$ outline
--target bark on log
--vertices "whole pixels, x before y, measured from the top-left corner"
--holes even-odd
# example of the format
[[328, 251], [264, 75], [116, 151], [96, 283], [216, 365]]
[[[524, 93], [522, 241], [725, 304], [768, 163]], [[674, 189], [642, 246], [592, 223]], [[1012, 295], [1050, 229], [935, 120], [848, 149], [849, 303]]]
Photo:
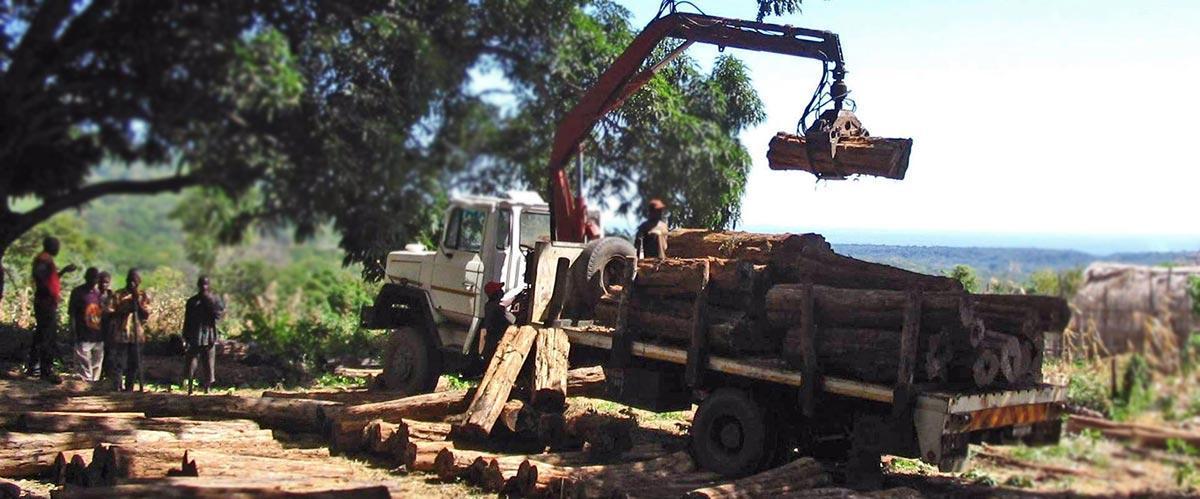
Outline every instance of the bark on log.
[[770, 263], [773, 257], [780, 253], [832, 253], [832, 249], [821, 235], [815, 234], [764, 234], [729, 231], [711, 231], [703, 229], [680, 229], [668, 233], [668, 256], [673, 258], [706, 259], [716, 258], [745, 261], [751, 264], [762, 265]]
[[902, 180], [905, 175], [912, 146], [912, 139], [868, 137], [848, 137], [840, 139], [835, 146], [832, 158], [826, 153], [809, 156], [805, 136], [780, 131], [770, 142], [767, 155], [769, 167], [773, 170], [800, 170], [812, 173], [819, 178], [832, 179], [843, 179], [852, 175], [867, 175]]
[[360, 389], [353, 390], [327, 390], [294, 392], [276, 391], [263, 391], [262, 397], [285, 399], [305, 399], [337, 402], [347, 406], [352, 406], [394, 400], [403, 396], [395, 392]]
[[[876, 289], [849, 289], [815, 285], [813, 291], [815, 321], [821, 327], [854, 327], [892, 329], [899, 330], [902, 326], [907, 293], [903, 291]], [[922, 294], [922, 327], [936, 330], [948, 326], [960, 327], [970, 320], [971, 315], [965, 293], [955, 291], [943, 292], [927, 292]], [[792, 327], [800, 322], [796, 315], [803, 297], [801, 289], [804, 284], [782, 284], [771, 287], [766, 296], [766, 308], [768, 320], [777, 327]]]
[[467, 409], [461, 431], [463, 435], [472, 435], [482, 438], [490, 434], [493, 426], [500, 414], [524, 365], [538, 333], [532, 326], [509, 327], [501, 339], [495, 353], [470, 405]]
[[707, 258], [687, 259], [673, 258], [639, 259], [637, 266], [637, 272], [634, 284], [642, 294], [656, 296], [681, 296], [694, 295], [707, 285], [709, 278], [709, 262]]
[[693, 490], [687, 493], [684, 497], [691, 498], [724, 499], [746, 499], [760, 497], [774, 497], [794, 490], [818, 487], [831, 483], [831, 476], [812, 458], [802, 458], [779, 467], [754, 475], [727, 483]]
[[383, 402], [347, 407], [337, 417], [333, 425], [331, 439], [335, 447], [341, 449], [356, 449], [361, 447], [362, 428], [371, 420], [380, 419], [386, 422], [396, 423], [406, 420], [435, 420], [464, 411], [470, 401], [473, 390], [455, 390], [457, 391], [438, 392], [407, 397]]
[[204, 477], [243, 477], [252, 469], [253, 477], [264, 478], [268, 476], [284, 477], [333, 478], [351, 476], [354, 472], [349, 467], [328, 461], [328, 452], [315, 452], [264, 445], [256, 449], [230, 442], [225, 445], [197, 446], [153, 445], [113, 445], [111, 459], [116, 478], [128, 479], [141, 478], [162, 478], [169, 475], [171, 471], [180, 468], [182, 456], [187, 455], [188, 461], [194, 461], [196, 473]]
[[1100, 431], [1107, 438], [1129, 441], [1141, 446], [1162, 449], [1166, 449], [1170, 440], [1177, 440], [1193, 446], [1200, 446], [1200, 433], [1165, 427], [1131, 423], [1124, 423], [1098, 418], [1076, 415], [1069, 415], [1065, 430], [1069, 432], [1079, 432], [1085, 429], [1092, 429]]
[[1066, 300], [1056, 297], [1033, 295], [982, 294], [973, 296], [973, 300], [983, 309], [1002, 311], [1011, 311], [1015, 309], [1022, 309], [1032, 311], [1035, 318], [1035, 329], [1039, 332], [1061, 332], [1067, 325], [1071, 316], [1071, 312]]
[[532, 406], [539, 411], [561, 411], [565, 406], [568, 389], [568, 378], [570, 343], [565, 331], [555, 328], [545, 328], [537, 331], [534, 349], [534, 359], [530, 401]]

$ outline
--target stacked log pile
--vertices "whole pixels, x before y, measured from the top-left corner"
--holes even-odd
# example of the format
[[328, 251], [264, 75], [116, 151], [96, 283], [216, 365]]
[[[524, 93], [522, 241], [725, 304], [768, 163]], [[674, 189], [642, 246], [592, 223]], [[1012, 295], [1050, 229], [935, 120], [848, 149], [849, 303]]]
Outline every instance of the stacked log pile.
[[895, 384], [901, 376], [902, 345], [906, 326], [914, 331], [906, 354], [915, 357], [908, 382], [933, 382], [986, 389], [1040, 383], [1044, 332], [1062, 330], [1070, 316], [1062, 299], [1038, 296], [970, 294], [954, 279], [917, 273], [836, 254], [820, 234], [758, 234], [684, 229], [671, 232], [668, 241], [668, 258], [639, 260], [632, 281], [617, 295], [602, 299], [596, 310], [596, 321], [611, 327], [624, 327], [636, 340], [688, 346], [696, 326], [704, 328], [709, 352], [736, 357], [782, 356], [793, 369], [805, 370], [806, 358], [820, 373], [880, 384]]

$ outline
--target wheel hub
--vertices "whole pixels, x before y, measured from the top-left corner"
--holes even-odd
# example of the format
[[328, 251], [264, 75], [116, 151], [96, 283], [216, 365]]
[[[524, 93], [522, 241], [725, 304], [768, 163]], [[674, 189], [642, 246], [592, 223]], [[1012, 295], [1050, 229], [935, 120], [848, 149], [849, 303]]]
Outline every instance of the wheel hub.
[[733, 421], [722, 426], [718, 433], [718, 441], [725, 449], [734, 450], [740, 448], [743, 442], [743, 431], [739, 424]]

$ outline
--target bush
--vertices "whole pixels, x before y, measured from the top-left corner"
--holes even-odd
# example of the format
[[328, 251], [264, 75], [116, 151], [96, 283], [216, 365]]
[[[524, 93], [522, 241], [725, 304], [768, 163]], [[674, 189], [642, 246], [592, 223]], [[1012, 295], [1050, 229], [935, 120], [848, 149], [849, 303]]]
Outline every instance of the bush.
[[1106, 381], [1100, 370], [1092, 369], [1082, 361], [1077, 361], [1074, 365], [1068, 381], [1068, 402], [1073, 405], [1097, 411], [1107, 415], [1112, 413], [1113, 407]]

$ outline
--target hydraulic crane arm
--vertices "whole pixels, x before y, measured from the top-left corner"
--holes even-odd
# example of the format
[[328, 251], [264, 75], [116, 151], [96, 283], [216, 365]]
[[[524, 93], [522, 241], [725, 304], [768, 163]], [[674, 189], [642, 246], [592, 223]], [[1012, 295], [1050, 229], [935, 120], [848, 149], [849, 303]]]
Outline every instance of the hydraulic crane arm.
[[[641, 32], [563, 119], [557, 129], [548, 167], [552, 232], [556, 241], [582, 242], [599, 237], [595, 226], [588, 222], [586, 204], [582, 193], [573, 197], [565, 167], [578, 152], [581, 143], [590, 133], [595, 123], [622, 103], [650, 80], [653, 74], [695, 42], [808, 58], [832, 63], [834, 80], [831, 88], [835, 109], [841, 109], [841, 99], [847, 94], [843, 80], [845, 70], [839, 39], [835, 33], [788, 26], [686, 13], [673, 13], [654, 20]], [[666, 57], [645, 70], [640, 69], [662, 39], [675, 38], [683, 42]]]

